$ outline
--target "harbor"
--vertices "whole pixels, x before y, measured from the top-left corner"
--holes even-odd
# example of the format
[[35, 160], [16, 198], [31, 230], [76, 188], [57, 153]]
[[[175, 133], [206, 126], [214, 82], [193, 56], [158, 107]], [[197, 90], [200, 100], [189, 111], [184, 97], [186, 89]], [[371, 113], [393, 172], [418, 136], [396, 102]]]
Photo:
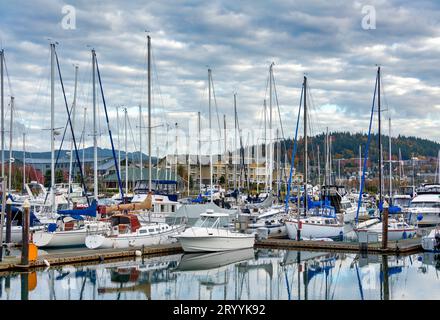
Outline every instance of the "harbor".
[[[0, 300], [329, 300], [371, 300], [440, 299], [440, 139], [437, 133], [440, 121], [434, 57], [424, 68], [414, 68], [409, 53], [415, 46], [427, 57], [436, 50], [432, 45], [439, 38], [427, 33], [420, 41], [411, 32], [410, 42], [402, 41], [402, 22], [407, 18], [383, 20], [376, 29], [376, 10], [384, 17], [401, 7], [390, 0], [365, 7], [355, 1], [352, 6], [311, 4], [273, 3], [280, 16], [261, 3], [252, 4], [253, 11], [225, 0], [210, 4], [175, 4], [181, 13], [177, 17], [171, 4], [131, 2], [53, 4], [40, 16], [42, 29], [32, 27], [34, 18], [14, 24], [15, 4], [7, 4], [0, 26]], [[419, 24], [440, 25], [436, 9], [424, 11], [427, 20]], [[34, 13], [23, 7], [23, 17], [34, 17]], [[181, 315], [187, 310], [182, 305], [175, 311]], [[55, 27], [56, 11], [63, 13]], [[338, 49], [329, 39], [338, 40]]]

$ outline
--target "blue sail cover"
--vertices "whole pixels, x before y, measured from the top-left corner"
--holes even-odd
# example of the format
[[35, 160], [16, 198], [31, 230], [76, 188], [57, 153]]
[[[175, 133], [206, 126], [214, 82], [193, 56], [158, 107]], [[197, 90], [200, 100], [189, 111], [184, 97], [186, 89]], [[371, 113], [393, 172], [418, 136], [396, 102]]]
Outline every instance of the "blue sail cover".
[[[15, 219], [18, 214], [22, 215], [23, 213], [21, 207], [11, 206], [12, 220], [16, 220]], [[29, 222], [31, 227], [39, 224], [40, 222], [39, 220], [31, 210], [30, 212], [30, 218]], [[0, 211], [2, 207], [2, 206], [0, 203]], [[5, 218], [6, 220], [6, 216], [5, 214]]]
[[58, 210], [58, 212], [57, 213], [61, 215], [80, 216], [87, 216], [96, 217], [97, 208], [97, 204], [96, 200], [93, 200], [91, 204], [88, 208], [82, 209], [62, 210]]

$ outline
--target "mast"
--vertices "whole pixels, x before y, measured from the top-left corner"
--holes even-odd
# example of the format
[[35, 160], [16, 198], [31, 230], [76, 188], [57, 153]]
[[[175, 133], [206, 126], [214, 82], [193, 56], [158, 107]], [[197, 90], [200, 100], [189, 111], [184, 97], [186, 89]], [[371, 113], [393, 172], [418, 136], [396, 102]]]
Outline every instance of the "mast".
[[126, 193], [127, 195], [129, 190], [128, 187], [128, 174], [129, 176], [128, 169], [128, 148], [127, 150], [128, 144], [128, 138], [127, 140], [128, 134], [127, 130], [128, 128], [128, 124], [127, 126], [128, 119], [127, 108], [125, 108], [124, 111], [124, 116], [125, 120], [124, 124], [125, 136], [125, 183]]
[[250, 192], [250, 166], [251, 162], [250, 155], [250, 132], [248, 132], [247, 142], [248, 140], [247, 147], [247, 157], [248, 161], [247, 166], [248, 170], [247, 171], [247, 183], [248, 195]]
[[175, 123], [176, 134], [175, 137], [175, 172], [176, 186], [177, 186], [178, 168], [178, 135], [177, 136], [178, 123]]
[[226, 116], [225, 113], [223, 118], [224, 120], [224, 152], [225, 162], [224, 160], [225, 166], [225, 189], [227, 190], [229, 186], [229, 172], [228, 168], [229, 164], [227, 145], [227, 133], [226, 120]]
[[97, 130], [96, 132], [97, 125], [96, 102], [96, 82], [95, 78], [96, 74], [96, 56], [94, 48], [92, 51], [92, 67], [93, 71], [92, 71], [93, 93], [93, 137], [94, 159], [94, 196], [95, 200], [98, 200], [98, 174], [97, 170], [98, 168], [98, 164], [97, 157], [98, 159], [97, 144]]
[[14, 104], [14, 98], [15, 97], [11, 96], [10, 107], [10, 120], [9, 139], [9, 153], [8, 180], [8, 188], [9, 192], [11, 192], [12, 170], [12, 153], [13, 133], [13, 124]]
[[0, 97], [1, 103], [1, 173], [3, 179], [5, 175], [4, 158], [4, 143], [5, 145], [4, 138], [4, 86], [4, 50], [3, 48], [0, 52], [0, 88], [1, 94], [0, 92], [1, 98]]
[[85, 149], [85, 131], [86, 121], [87, 107], [84, 107], [84, 116], [83, 129], [82, 133], [83, 139], [82, 158], [82, 170], [85, 174], [84, 168], [85, 168]]
[[118, 147], [118, 168], [120, 172], [121, 156], [121, 152], [120, 135], [120, 129], [119, 112], [119, 108], [117, 105], [116, 109], [117, 113], [117, 123]]
[[201, 114], [199, 110], [198, 115], [198, 153], [199, 171], [199, 191], [201, 194], [202, 190], [202, 166], [201, 147]]
[[140, 157], [139, 161], [140, 173], [140, 179], [143, 180], [143, 166], [142, 147], [142, 108], [140, 103], [138, 107], [139, 111], [139, 149]]
[[280, 152], [278, 137], [279, 132], [277, 127], [276, 132], [276, 139], [275, 143], [276, 147], [276, 177], [277, 193], [277, 197], [278, 197], [280, 190], [280, 184], [279, 186], [280, 178], [279, 165], [280, 157], [279, 150]]
[[304, 199], [304, 216], [306, 215], [308, 207], [308, 198], [307, 200], [308, 194], [307, 190], [308, 174], [308, 168], [307, 159], [308, 155], [307, 140], [307, 99], [306, 101], [307, 93], [307, 78], [308, 77], [304, 76]]
[[390, 203], [391, 205], [392, 195], [392, 157], [391, 134], [391, 117], [389, 117], [389, 187]]
[[379, 203], [382, 203], [383, 192], [382, 187], [382, 179], [383, 181], [382, 172], [382, 149], [381, 128], [381, 95], [380, 90], [381, 86], [380, 71], [380, 67], [378, 67], [377, 75], [378, 79], [378, 132], [379, 138], [378, 136], [379, 156]]
[[318, 174], [318, 186], [321, 186], [320, 168], [320, 152], [319, 145], [317, 145], [317, 158]]
[[212, 160], [213, 162], [212, 155], [212, 132], [211, 111], [211, 69], [208, 69], [208, 78], [209, 98], [209, 143], [210, 163], [210, 202], [213, 203], [213, 165]]
[[273, 67], [274, 63], [272, 62], [270, 66], [269, 79], [270, 84], [269, 89], [269, 142], [269, 192], [273, 191], [272, 190], [273, 178], [273, 157], [274, 159], [273, 153], [272, 132], [272, 87], [273, 71]]
[[[72, 115], [72, 126], [75, 127], [75, 117], [76, 109], [77, 89], [77, 85], [78, 67], [79, 66], [75, 65], [75, 79], [74, 90], [74, 94], [71, 113]], [[70, 195], [72, 176], [72, 172], [73, 152], [73, 135], [72, 137], [70, 147], [70, 156], [69, 167], [68, 188], [68, 201], [70, 201]]]
[[236, 95], [234, 92], [234, 156], [235, 154], [234, 159], [233, 165], [234, 169], [234, 190], [238, 189], [237, 188], [237, 121], [236, 102]]
[[24, 131], [22, 135], [23, 139], [23, 190], [25, 190], [26, 182], [26, 156], [25, 137], [26, 133]]
[[362, 174], [362, 160], [361, 145], [359, 145], [359, 193], [361, 189], [361, 188], [362, 180], [361, 182]]
[[269, 190], [268, 189], [268, 158], [267, 139], [267, 113], [266, 98], [264, 101], [264, 140], [265, 160], [265, 191]]
[[[54, 87], [55, 76], [54, 72], [55, 56], [55, 44], [51, 43], [50, 45], [51, 49], [51, 199], [52, 213], [56, 213], [55, 198], [55, 193], [54, 189], [55, 181], [55, 148], [54, 141], [55, 137], [54, 126], [54, 108], [55, 104]], [[2, 143], [3, 145], [3, 138]], [[3, 122], [3, 116], [2, 119]], [[2, 133], [3, 136], [3, 130]], [[3, 151], [3, 146], [2, 149]]]
[[188, 140], [187, 144], [188, 148], [187, 147], [188, 152], [188, 156], [187, 169], [188, 188], [187, 192], [188, 198], [190, 194], [190, 177], [191, 167], [190, 150], [190, 137], [188, 134]]
[[[149, 189], [151, 192], [152, 188], [152, 170], [151, 149], [151, 38], [148, 34], [147, 38], [148, 40], [147, 46], [148, 44], [148, 138], [149, 144], [148, 144], [149, 166]], [[142, 154], [141, 157], [142, 159]]]

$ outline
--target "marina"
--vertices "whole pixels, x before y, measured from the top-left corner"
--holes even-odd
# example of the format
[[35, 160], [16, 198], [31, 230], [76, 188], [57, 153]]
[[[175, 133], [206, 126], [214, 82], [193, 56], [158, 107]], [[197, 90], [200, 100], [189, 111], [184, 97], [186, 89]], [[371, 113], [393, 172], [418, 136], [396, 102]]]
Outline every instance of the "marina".
[[[226, 0], [209, 3], [158, 3], [137, 1], [88, 3], [76, 1], [71, 5], [40, 0], [39, 15], [25, 8], [18, 24], [15, 20], [17, 4], [5, 4], [0, 25], [0, 300], [294, 300], [440, 300], [440, 152], [437, 66], [435, 54], [438, 36], [427, 31], [439, 26], [440, 7], [428, 0], [417, 29], [404, 36], [401, 31], [414, 28], [406, 18], [422, 8], [392, 0], [378, 1], [368, 7], [354, 0], [353, 5], [283, 2], [268, 9], [264, 3], [251, 3], [252, 10]], [[376, 23], [376, 9], [381, 17], [399, 16]], [[421, 60], [412, 61], [412, 53], [425, 57], [428, 64]], [[61, 21], [54, 26], [57, 11], [62, 12]], [[187, 316], [183, 303], [176, 312]]]

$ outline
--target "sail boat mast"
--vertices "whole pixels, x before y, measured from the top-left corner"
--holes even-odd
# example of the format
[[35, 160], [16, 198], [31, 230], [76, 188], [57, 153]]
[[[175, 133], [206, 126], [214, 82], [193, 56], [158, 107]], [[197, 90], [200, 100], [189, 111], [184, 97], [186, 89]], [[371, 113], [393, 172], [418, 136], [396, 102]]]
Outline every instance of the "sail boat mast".
[[98, 158], [97, 149], [97, 133], [96, 128], [97, 124], [96, 105], [96, 69], [96, 56], [94, 48], [92, 51], [92, 66], [93, 72], [92, 70], [93, 100], [93, 138], [94, 160], [94, 199], [98, 201], [98, 175], [97, 171], [98, 167], [98, 163], [97, 158]]
[[1, 173], [3, 179], [5, 174], [4, 161], [4, 50], [3, 48], [0, 52], [0, 83], [1, 99], [0, 97], [1, 103]]
[[307, 93], [307, 78], [308, 77], [304, 76], [304, 198], [303, 196], [304, 202], [304, 216], [306, 215], [308, 207], [308, 200], [307, 198], [308, 194], [307, 190], [308, 174], [308, 169], [307, 158], [308, 154], [307, 141], [307, 99], [306, 101]]
[[[151, 38], [148, 34], [147, 38], [148, 54], [148, 145], [149, 167], [149, 191], [153, 190], [152, 189], [152, 170], [151, 149]], [[141, 155], [141, 160], [142, 158], [142, 153]], [[158, 179], [157, 176], [156, 179]]]
[[[76, 108], [77, 88], [78, 67], [79, 66], [75, 65], [75, 79], [74, 90], [74, 94], [71, 113], [72, 113], [72, 123], [75, 128], [75, 118]], [[70, 201], [71, 186], [72, 178], [72, 172], [73, 152], [73, 135], [71, 139], [70, 150], [69, 170], [68, 185], [68, 201]]]
[[[54, 72], [55, 56], [55, 44], [51, 42], [50, 46], [51, 50], [51, 199], [52, 213], [56, 212], [55, 199], [55, 189], [54, 191], [55, 183], [55, 148], [54, 141], [55, 137], [54, 126], [54, 107], [55, 103], [54, 92], [54, 86], [55, 76]], [[3, 138], [2, 143], [3, 145]], [[2, 119], [3, 122], [3, 116]], [[3, 136], [3, 130], [2, 133]], [[3, 146], [2, 149], [3, 151]]]
[[390, 202], [393, 202], [391, 201], [392, 199], [392, 157], [391, 134], [391, 117], [389, 117], [389, 190]]
[[272, 132], [272, 89], [273, 71], [273, 67], [274, 63], [272, 62], [270, 66], [269, 77], [270, 86], [269, 87], [269, 187], [268, 191], [270, 192], [272, 191], [273, 175], [273, 157], [274, 159], [273, 153]]
[[10, 120], [9, 139], [9, 159], [8, 164], [9, 162], [8, 171], [8, 189], [10, 193], [11, 191], [12, 171], [12, 161], [13, 161], [12, 157], [12, 153], [13, 133], [13, 124], [14, 104], [14, 98], [15, 97], [11, 96], [10, 105]]
[[212, 132], [211, 111], [211, 69], [208, 69], [208, 76], [209, 106], [209, 133], [210, 131], [209, 137], [210, 135], [209, 143], [210, 163], [210, 202], [213, 203], [213, 165], [212, 160], [213, 162], [212, 151]]
[[382, 149], [381, 128], [381, 94], [380, 90], [381, 86], [380, 71], [380, 67], [378, 67], [377, 75], [378, 79], [378, 132], [379, 138], [378, 136], [379, 156], [379, 203], [382, 203], [383, 194], [382, 185], [382, 179], [383, 181], [382, 172]]

